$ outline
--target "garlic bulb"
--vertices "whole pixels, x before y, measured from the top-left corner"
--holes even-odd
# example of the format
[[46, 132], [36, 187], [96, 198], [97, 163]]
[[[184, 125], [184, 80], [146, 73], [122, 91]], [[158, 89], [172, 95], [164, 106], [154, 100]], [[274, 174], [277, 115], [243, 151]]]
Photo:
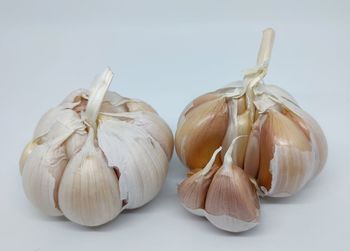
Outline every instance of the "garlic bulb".
[[[191, 102], [182, 113], [179, 120], [175, 138], [175, 145], [177, 153], [182, 162], [189, 168], [188, 180], [192, 180], [199, 175], [214, 175], [213, 170], [205, 174], [218, 148], [222, 147], [221, 154], [216, 157], [216, 165], [225, 165], [228, 152], [235, 159], [235, 166], [244, 170], [243, 180], [246, 175], [256, 183], [259, 194], [275, 197], [283, 197], [292, 195], [299, 191], [314, 177], [321, 171], [324, 166], [327, 156], [327, 143], [324, 135], [320, 127], [315, 120], [300, 107], [292, 96], [285, 91], [273, 85], [264, 85], [263, 80], [267, 72], [275, 32], [271, 29], [266, 29], [263, 33], [263, 37], [258, 57], [256, 68], [246, 71], [243, 81], [234, 82], [218, 90], [202, 95]], [[226, 205], [224, 191], [216, 194], [217, 209]], [[239, 187], [240, 180], [234, 179], [231, 187]], [[234, 226], [230, 228], [213, 223], [219, 227], [233, 232]], [[187, 193], [191, 193], [180, 188], [180, 197]], [[232, 149], [228, 151], [231, 143], [239, 138]], [[197, 189], [192, 186], [186, 187], [193, 192]], [[196, 197], [193, 193], [191, 199], [197, 201]], [[253, 192], [250, 199], [256, 197]], [[211, 197], [208, 191], [207, 200]], [[185, 206], [192, 204], [186, 201]], [[227, 215], [221, 211], [222, 216]], [[214, 179], [211, 184], [216, 183]]]
[[33, 139], [25, 148], [20, 159], [20, 166], [25, 194], [34, 205], [49, 215], [56, 216], [64, 215], [72, 221], [82, 225], [91, 226], [97, 226], [105, 223], [113, 219], [124, 209], [129, 209], [141, 207], [155, 197], [160, 190], [167, 173], [168, 163], [172, 155], [173, 147], [173, 137], [171, 131], [167, 125], [158, 115], [152, 107], [142, 101], [123, 97], [116, 93], [107, 91], [113, 76], [111, 70], [107, 69], [95, 83], [90, 91], [82, 89], [74, 91], [58, 106], [49, 110], [40, 120], [35, 130]]

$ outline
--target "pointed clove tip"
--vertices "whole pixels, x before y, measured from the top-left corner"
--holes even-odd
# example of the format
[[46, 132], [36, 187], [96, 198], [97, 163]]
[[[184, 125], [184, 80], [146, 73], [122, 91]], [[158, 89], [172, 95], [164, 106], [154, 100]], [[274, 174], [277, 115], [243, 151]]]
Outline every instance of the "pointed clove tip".
[[105, 76], [104, 78], [110, 81], [113, 77], [114, 75], [113, 71], [112, 71], [110, 66], [107, 66], [105, 70], [102, 75]]

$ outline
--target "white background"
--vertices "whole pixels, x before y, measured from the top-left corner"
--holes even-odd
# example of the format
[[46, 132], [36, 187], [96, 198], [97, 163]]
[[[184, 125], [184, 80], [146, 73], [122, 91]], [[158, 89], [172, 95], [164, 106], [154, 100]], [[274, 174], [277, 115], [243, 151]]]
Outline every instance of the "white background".
[[[0, 148], [1, 156], [0, 179], [0, 250], [211, 250], [349, 250], [350, 199], [349, 195], [350, 161], [349, 111], [350, 105], [349, 90], [350, 28], [349, 1], [210, 1], [206, 0], [158, 1], [71, 1], [1, 1], [0, 6]], [[18, 165], [18, 160], [24, 145], [29, 141], [36, 123], [45, 111], [59, 103], [71, 90], [81, 87], [89, 87], [93, 78], [109, 65], [116, 74], [111, 89], [125, 96], [143, 99], [151, 104], [175, 131], [177, 119], [184, 106], [195, 97], [242, 77], [242, 70], [254, 66], [262, 29], [273, 26], [277, 33], [269, 72], [266, 82], [280, 85], [294, 95], [302, 107], [314, 116], [323, 128], [329, 142], [329, 157], [324, 171], [301, 192], [291, 198], [262, 200], [261, 224], [251, 231], [235, 235], [218, 230], [205, 220], [187, 213], [180, 205], [176, 193], [176, 185], [185, 177], [185, 169], [174, 153], [166, 182], [159, 196], [144, 208], [124, 213], [111, 223], [98, 228], [83, 228], [62, 218], [47, 217], [33, 207], [24, 196]]]

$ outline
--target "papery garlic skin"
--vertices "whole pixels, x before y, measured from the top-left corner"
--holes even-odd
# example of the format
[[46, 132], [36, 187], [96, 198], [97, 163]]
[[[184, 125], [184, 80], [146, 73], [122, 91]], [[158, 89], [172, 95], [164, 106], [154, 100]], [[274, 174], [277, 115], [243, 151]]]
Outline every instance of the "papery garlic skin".
[[104, 224], [113, 219], [123, 210], [140, 207], [153, 199], [159, 192], [167, 174], [168, 163], [171, 158], [173, 149], [173, 137], [170, 129], [151, 106], [140, 100], [126, 98], [108, 90], [113, 74], [108, 68], [95, 82], [91, 90], [79, 89], [72, 92], [56, 107], [49, 110], [40, 120], [35, 130], [33, 140], [24, 148], [20, 161], [20, 167], [25, 193], [30, 201], [37, 207], [47, 214], [55, 216], [63, 215], [75, 223], [87, 226], [96, 226]]
[[68, 161], [62, 146], [59, 146], [44, 144], [35, 148], [30, 155], [25, 163], [22, 175], [24, 191], [31, 202], [38, 207], [48, 215], [57, 216], [62, 215], [61, 211], [59, 210], [57, 197], [57, 193], [60, 180], [65, 167]]
[[[213, 224], [222, 229], [230, 231], [243, 231], [253, 227], [257, 224], [258, 214], [253, 213], [254, 217], [241, 221], [243, 217], [229, 218], [228, 214], [207, 214], [221, 210], [224, 206], [234, 202], [234, 198], [224, 199], [235, 195], [235, 190], [229, 191], [216, 189], [216, 193], [210, 192], [212, 187], [219, 187], [227, 183], [232, 182], [228, 187], [232, 188], [249, 187], [247, 179], [251, 180], [256, 188], [259, 195], [274, 197], [285, 197], [293, 195], [299, 191], [313, 178], [317, 176], [324, 167], [327, 157], [327, 143], [324, 133], [316, 121], [299, 106], [294, 98], [286, 91], [276, 86], [265, 84], [263, 79], [267, 73], [274, 33], [271, 28], [264, 31], [256, 67], [245, 72], [243, 81], [237, 81], [215, 91], [207, 93], [193, 100], [184, 110], [179, 119], [175, 139], [175, 149], [180, 159], [189, 169], [188, 173], [190, 177], [181, 183], [178, 193], [186, 209], [192, 204], [185, 200], [185, 195], [194, 202], [203, 197], [195, 185], [211, 183], [206, 195], [205, 200], [207, 205], [212, 199], [214, 208], [207, 207], [190, 211], [194, 213], [206, 216]], [[229, 146], [236, 141], [230, 155], [234, 160], [234, 167], [226, 169], [237, 174], [229, 179], [226, 173], [219, 183], [217, 179], [222, 169], [218, 170], [208, 181], [204, 179], [204, 171], [214, 154], [215, 149], [222, 147], [221, 155], [217, 157], [216, 162], [223, 163], [229, 151]], [[240, 180], [246, 180], [245, 185], [239, 185], [239, 180], [234, 180], [238, 175]], [[256, 193], [253, 188], [248, 198], [254, 198]], [[250, 203], [250, 207], [241, 210], [248, 212], [248, 208], [254, 209], [254, 203]], [[243, 206], [245, 202], [236, 202], [235, 205]], [[196, 182], [200, 178], [202, 183]]]
[[[158, 142], [143, 129], [127, 122], [104, 117], [99, 120], [98, 134], [98, 142], [108, 161], [108, 165], [119, 169], [120, 173], [120, 182], [123, 183], [122, 198], [128, 202], [126, 207], [130, 209], [142, 206], [151, 200], [159, 191], [165, 179], [167, 168], [168, 159], [164, 151]], [[139, 154], [141, 151], [143, 154]]]

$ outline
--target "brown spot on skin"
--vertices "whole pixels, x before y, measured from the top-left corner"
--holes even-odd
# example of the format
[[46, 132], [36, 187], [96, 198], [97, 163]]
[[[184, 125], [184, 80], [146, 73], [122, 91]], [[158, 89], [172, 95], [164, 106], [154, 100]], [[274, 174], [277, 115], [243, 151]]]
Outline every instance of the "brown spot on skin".
[[189, 112], [186, 115], [184, 122], [181, 127], [179, 127], [176, 133], [175, 142], [176, 150], [180, 158], [192, 171], [202, 169], [209, 161], [213, 153], [222, 143], [228, 124], [228, 110], [225, 98], [217, 98], [217, 99], [206, 102], [194, 108]]
[[118, 181], [121, 175], [121, 173], [118, 167], [113, 167], [113, 169], [118, 179]]
[[74, 103], [77, 102], [79, 102], [79, 104], [73, 108], [74, 111], [78, 113], [82, 112], [80, 111], [85, 111], [88, 101], [88, 100], [80, 96], [78, 96], [74, 98]]

